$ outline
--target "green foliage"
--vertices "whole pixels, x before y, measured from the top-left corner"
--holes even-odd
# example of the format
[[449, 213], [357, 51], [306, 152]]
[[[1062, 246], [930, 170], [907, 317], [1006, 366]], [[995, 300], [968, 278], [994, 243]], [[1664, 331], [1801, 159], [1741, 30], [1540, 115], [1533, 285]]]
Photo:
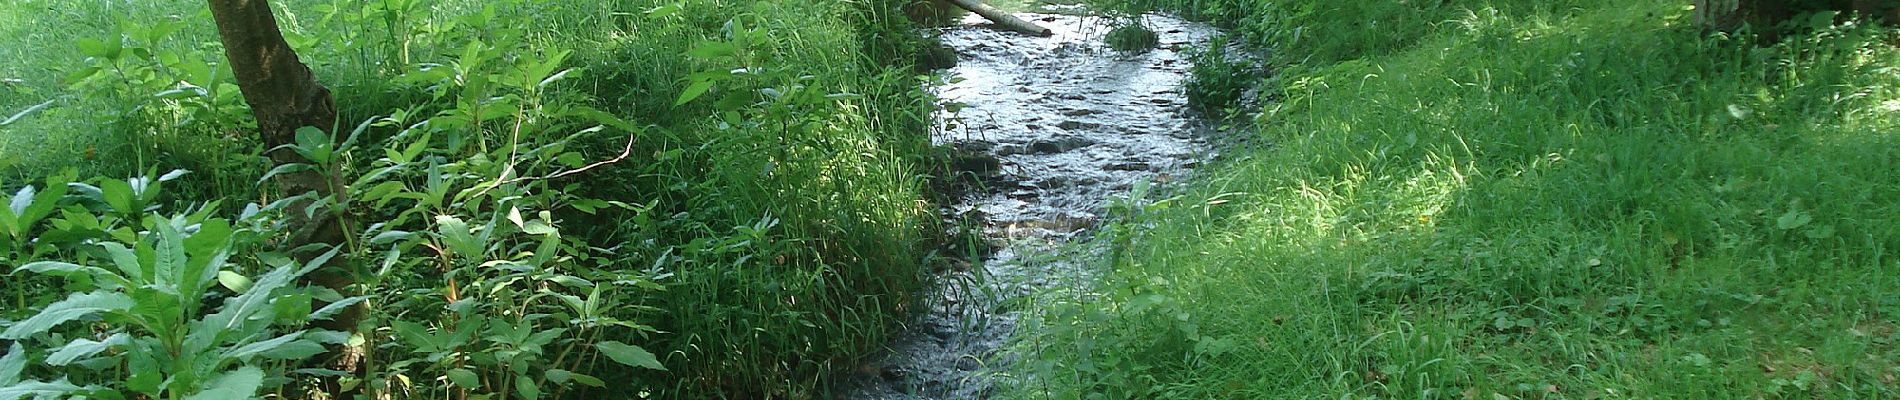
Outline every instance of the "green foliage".
[[1900, 178], [1891, 173], [1895, 150], [1893, 48], [1882, 40], [1892, 32], [1855, 23], [1838, 24], [1764, 48], [1748, 37], [1702, 36], [1679, 0], [1611, 4], [1531, 1], [1458, 2], [1174, 1], [1237, 28], [1247, 43], [1276, 50], [1271, 98], [1251, 135], [1273, 146], [1233, 151], [1160, 211], [1139, 213], [1104, 226], [1116, 269], [1102, 286], [1048, 294], [1016, 348], [1024, 358], [1012, 396], [1022, 398], [1243, 398], [1376, 397], [1561, 398], [1890, 398], [1900, 387], [1896, 248]]
[[[197, 213], [164, 217], [141, 206], [158, 195], [157, 184], [167, 179], [104, 180], [95, 198], [80, 198], [110, 205], [98, 214], [79, 204], [68, 204], [40, 238], [87, 237], [102, 241], [73, 242], [58, 251], [43, 251], [80, 262], [40, 261], [22, 264], [13, 271], [64, 278], [65, 299], [36, 307], [35, 314], [6, 326], [0, 339], [19, 341], [0, 363], [0, 398], [81, 396], [114, 398], [132, 395], [180, 398], [226, 398], [251, 396], [263, 389], [264, 376], [285, 377], [294, 362], [323, 352], [323, 344], [340, 344], [345, 336], [338, 332], [303, 329], [305, 322], [329, 318], [337, 308], [310, 309], [312, 292], [293, 286], [294, 280], [336, 254], [335, 250], [302, 266], [266, 252], [251, 260], [271, 269], [254, 280], [242, 276], [229, 258], [242, 254], [259, 238], [258, 232], [209, 215], [210, 205]], [[29, 353], [19, 345], [22, 341], [44, 346], [43, 362], [62, 376], [53, 382], [21, 378]], [[65, 200], [56, 195], [25, 203], [28, 209]], [[225, 282], [243, 281], [243, 285], [214, 286], [223, 275]], [[68, 323], [86, 321], [94, 326], [82, 329]], [[81, 386], [72, 381], [95, 382]]]
[[1158, 35], [1151, 29], [1139, 24], [1132, 24], [1114, 28], [1105, 35], [1104, 39], [1114, 50], [1126, 52], [1144, 51], [1155, 47], [1158, 43]]
[[[75, 3], [65, 0], [25, 0], [0, 4], [0, 31], [31, 39], [0, 44], [0, 54], [20, 56], [36, 69], [0, 64], [0, 78], [27, 78], [0, 91], [0, 107], [15, 112], [57, 98], [0, 126], [0, 176], [35, 182], [73, 165], [77, 173], [25, 192], [60, 204], [8, 209], [0, 264], [17, 265], [76, 254], [84, 240], [134, 241], [146, 210], [216, 200], [239, 205], [268, 199], [240, 213], [260, 232], [282, 226], [284, 215], [345, 217], [349, 239], [338, 253], [357, 285], [341, 293], [317, 293], [286, 304], [361, 306], [367, 311], [358, 330], [336, 346], [361, 358], [360, 375], [292, 374], [260, 364], [263, 386], [288, 393], [316, 389], [318, 377], [349, 390], [381, 396], [525, 398], [818, 396], [839, 367], [880, 347], [912, 302], [938, 231], [932, 206], [923, 202], [932, 150], [926, 132], [933, 104], [910, 63], [930, 44], [915, 35], [897, 1], [788, 3], [756, 1], [392, 1], [296, 0], [273, 2], [289, 42], [337, 97], [342, 131], [300, 130], [290, 148], [306, 161], [266, 166], [222, 57], [202, 3], [182, 1]], [[24, 312], [83, 291], [40, 276], [0, 282], [13, 312]], [[262, 254], [284, 253], [285, 236], [265, 235], [242, 248], [237, 266], [211, 276], [218, 287], [256, 286]], [[270, 192], [272, 179], [300, 171], [343, 180], [349, 195], [331, 199]], [[54, 196], [72, 177], [131, 173], [156, 167], [199, 171], [169, 178], [169, 196], [137, 188], [156, 182], [94, 180]], [[246, 373], [198, 383], [243, 386], [255, 375]], [[44, 68], [79, 77], [72, 85], [36, 75]], [[201, 207], [207, 217], [231, 218], [234, 210]], [[85, 206], [91, 218], [62, 214], [71, 205]], [[42, 131], [102, 134], [39, 136]], [[77, 374], [71, 382], [105, 382]]]
[[1254, 60], [1244, 55], [1232, 54], [1233, 50], [1226, 35], [1211, 39], [1206, 48], [1193, 50], [1189, 54], [1191, 79], [1185, 84], [1185, 93], [1191, 107], [1204, 114], [1217, 117], [1225, 117], [1236, 114], [1247, 91], [1262, 84], [1262, 77], [1258, 76], [1259, 67]]

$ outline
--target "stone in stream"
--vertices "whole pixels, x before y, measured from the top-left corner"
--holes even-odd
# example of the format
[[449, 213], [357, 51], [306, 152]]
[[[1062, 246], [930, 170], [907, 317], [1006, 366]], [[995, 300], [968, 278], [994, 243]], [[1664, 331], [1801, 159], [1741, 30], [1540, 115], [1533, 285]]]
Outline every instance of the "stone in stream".
[[1002, 167], [1001, 160], [994, 155], [987, 152], [991, 146], [983, 146], [979, 149], [957, 146], [951, 153], [951, 170], [958, 172], [968, 172], [978, 176], [991, 176], [1000, 172]]
[[1047, 139], [1034, 141], [1028, 145], [1028, 154], [1051, 154], [1067, 152], [1079, 148], [1095, 144], [1095, 142], [1086, 138], [1080, 137], [1065, 137], [1061, 138]]
[[1089, 123], [1073, 120], [1066, 120], [1057, 124], [1057, 127], [1062, 129], [1071, 131], [1083, 129], [1092, 129], [1100, 126], [1099, 124]]
[[1105, 170], [1114, 171], [1150, 171], [1152, 166], [1150, 163], [1137, 161], [1129, 161], [1127, 162], [1119, 162], [1110, 164], [1104, 167]]
[[1102, 113], [1101, 110], [1086, 108], [1066, 108], [1061, 110], [1061, 114], [1065, 116], [1076, 117], [1093, 115]]

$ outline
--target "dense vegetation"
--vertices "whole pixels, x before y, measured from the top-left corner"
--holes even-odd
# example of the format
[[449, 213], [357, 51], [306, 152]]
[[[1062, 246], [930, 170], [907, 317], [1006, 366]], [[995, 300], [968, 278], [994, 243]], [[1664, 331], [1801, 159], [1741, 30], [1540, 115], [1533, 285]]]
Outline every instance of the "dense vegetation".
[[[551, 1], [291, 0], [274, 2], [288, 41], [334, 92], [342, 115], [338, 131], [300, 130], [293, 150], [309, 162], [269, 165], [203, 2], [24, 0], [0, 3], [0, 111], [0, 204], [0, 267], [13, 274], [1, 281], [0, 399], [67, 393], [109, 398], [236, 398], [259, 394], [359, 393], [374, 398], [811, 397], [839, 369], [885, 342], [923, 284], [940, 231], [926, 191], [932, 154], [925, 131], [933, 104], [911, 61], [924, 44], [892, 1]], [[323, 256], [344, 258], [355, 285], [340, 293], [297, 283], [321, 262], [293, 262], [281, 221], [290, 213], [348, 215], [351, 240]], [[273, 190], [272, 175], [313, 170], [343, 176], [351, 202], [285, 208], [301, 195]], [[354, 304], [368, 311], [357, 326], [331, 331], [321, 324]]]
[[1171, 195], [1127, 199], [1127, 217], [1109, 233], [1115, 271], [1101, 286], [1048, 295], [1018, 348], [1029, 359], [1013, 372], [1022, 398], [1893, 398], [1900, 390], [1900, 150], [1894, 113], [1900, 103], [1900, 52], [1887, 42], [1892, 30], [1818, 14], [1793, 19], [1813, 29], [1762, 45], [1748, 33], [1703, 35], [1683, 1], [1204, 1], [1161, 1], [1159, 6], [1223, 23], [1246, 45], [1270, 50], [1271, 78], [1232, 75], [1247, 68], [1203, 62], [1198, 93], [1236, 93], [1228, 88], [1264, 82], [1270, 99], [1248, 133], [1272, 145], [1246, 149], [1203, 172], [1200, 183]]
[[[302, 162], [270, 164], [202, 1], [11, 0], [0, 9], [0, 142], [0, 320], [0, 400], [68, 396], [95, 398], [826, 398], [833, 379], [879, 348], [923, 295], [943, 239], [930, 188], [943, 163], [925, 134], [935, 106], [917, 60], [941, 51], [917, 34], [900, 0], [613, 0], [281, 0], [274, 4], [288, 40], [337, 97], [340, 130], [303, 129], [288, 147]], [[1095, 5], [1125, 27], [1112, 40], [1131, 50], [1153, 44], [1138, 15], [1154, 9], [1210, 20], [1233, 33], [1195, 57], [1192, 105], [1241, 128], [1236, 147], [1183, 188], [1139, 189], [1108, 206], [1117, 217], [1094, 231], [1109, 273], [1097, 284], [1037, 296], [1000, 375], [1012, 398], [1892, 398], [1900, 395], [1900, 150], [1900, 57], [1892, 29], [1810, 7], [1774, 15], [1749, 8], [1714, 32], [1682, 0], [1554, 1], [1099, 0]], [[299, 248], [285, 221], [320, 214], [350, 221], [344, 245]], [[312, 171], [347, 182], [345, 202], [279, 190], [272, 177]], [[318, 272], [349, 277], [341, 291], [309, 283]], [[1268, 51], [1262, 60], [1235, 55], [1227, 43]], [[1773, 18], [1783, 28], [1739, 27]]]

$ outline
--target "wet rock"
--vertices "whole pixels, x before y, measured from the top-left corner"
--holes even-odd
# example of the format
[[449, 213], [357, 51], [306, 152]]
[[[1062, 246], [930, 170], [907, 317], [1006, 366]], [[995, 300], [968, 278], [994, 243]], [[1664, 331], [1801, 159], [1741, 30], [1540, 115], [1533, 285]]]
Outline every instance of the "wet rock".
[[996, 146], [996, 143], [982, 140], [967, 140], [955, 142], [952, 146], [956, 151], [970, 153], [976, 153], [987, 152]]
[[1075, 131], [1073, 130], [1092, 129], [1100, 126], [1099, 124], [1084, 122], [1076, 120], [1066, 120], [1057, 124], [1057, 127], [1066, 130]]
[[979, 152], [959, 152], [952, 153], [951, 160], [952, 171], [972, 173], [981, 176], [987, 176], [994, 175], [1001, 170], [1001, 160], [995, 155]]
[[1105, 170], [1116, 171], [1148, 171], [1152, 169], [1152, 165], [1148, 162], [1132, 161], [1127, 162], [1120, 162], [1112, 163], [1104, 167]]
[[1074, 117], [1094, 115], [1102, 113], [1101, 110], [1085, 108], [1074, 108], [1070, 109], [1061, 110], [1061, 114], [1065, 116]]
[[1051, 154], [1067, 152], [1079, 148], [1088, 146], [1094, 144], [1094, 141], [1081, 137], [1070, 136], [1061, 138], [1038, 140], [1033, 142], [1028, 145], [1028, 154]]

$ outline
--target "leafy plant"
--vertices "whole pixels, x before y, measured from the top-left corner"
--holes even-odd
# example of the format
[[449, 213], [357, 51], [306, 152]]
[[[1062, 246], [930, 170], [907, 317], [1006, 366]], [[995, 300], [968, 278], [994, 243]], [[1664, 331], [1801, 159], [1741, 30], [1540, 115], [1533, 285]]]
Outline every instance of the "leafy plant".
[[1243, 55], [1232, 54], [1228, 36], [1216, 36], [1204, 48], [1191, 50], [1188, 54], [1191, 78], [1185, 85], [1185, 91], [1190, 107], [1206, 115], [1224, 117], [1237, 113], [1247, 92], [1261, 83], [1255, 73], [1260, 66]]
[[[273, 269], [254, 279], [237, 273], [229, 259], [241, 252], [257, 234], [236, 228], [228, 221], [199, 214], [164, 217], [150, 213], [141, 222], [142, 230], [122, 240], [111, 240], [81, 250], [76, 262], [42, 261], [25, 264], [14, 270], [65, 278], [74, 292], [0, 332], [0, 339], [27, 341], [48, 345], [43, 363], [63, 373], [54, 381], [15, 379], [26, 356], [17, 343], [0, 367], [0, 399], [59, 396], [114, 397], [138, 394], [155, 398], [246, 398], [266, 388], [267, 378], [284, 376], [293, 362], [324, 352], [324, 344], [341, 344], [348, 336], [338, 332], [302, 329], [308, 321], [324, 319], [359, 299], [340, 299], [321, 309], [311, 310], [313, 293], [293, 285], [296, 279], [337, 254], [336, 248], [313, 262], [298, 266], [284, 257], [262, 252], [255, 257]], [[89, 322], [86, 329], [60, 329], [74, 322]], [[97, 383], [75, 384], [72, 377], [94, 378]], [[205, 313], [207, 304], [217, 304], [216, 311]], [[118, 188], [104, 191], [115, 199]]]

